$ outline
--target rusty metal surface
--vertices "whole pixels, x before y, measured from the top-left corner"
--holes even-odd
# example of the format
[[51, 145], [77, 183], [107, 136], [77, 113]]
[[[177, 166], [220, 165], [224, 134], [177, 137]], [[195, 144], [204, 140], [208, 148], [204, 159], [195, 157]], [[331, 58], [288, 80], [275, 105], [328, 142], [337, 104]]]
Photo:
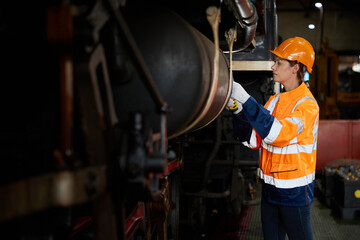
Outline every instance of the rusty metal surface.
[[98, 167], [90, 167], [75, 171], [63, 171], [34, 177], [0, 187], [0, 205], [2, 206], [0, 209], [0, 222], [6, 220], [12, 219], [16, 217], [24, 216], [53, 207], [67, 207], [82, 203], [91, 200], [104, 193], [106, 188], [106, 166], [100, 166]]

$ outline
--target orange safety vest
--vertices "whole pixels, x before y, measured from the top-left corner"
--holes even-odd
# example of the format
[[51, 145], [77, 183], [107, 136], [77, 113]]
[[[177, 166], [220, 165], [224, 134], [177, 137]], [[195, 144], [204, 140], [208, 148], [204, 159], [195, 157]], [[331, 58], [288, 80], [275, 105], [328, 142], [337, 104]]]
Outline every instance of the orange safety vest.
[[298, 87], [291, 91], [277, 94], [271, 97], [265, 105], [266, 110], [259, 106], [254, 99], [249, 100], [243, 105], [244, 109], [244, 114], [249, 121], [253, 128], [249, 140], [243, 142], [244, 145], [253, 149], [261, 148], [260, 167], [260, 177], [264, 183], [263, 188], [264, 197], [271, 203], [293, 206], [301, 206], [310, 204], [312, 202], [315, 176], [316, 162], [317, 140], [319, 116], [319, 108], [315, 99], [304, 83]]

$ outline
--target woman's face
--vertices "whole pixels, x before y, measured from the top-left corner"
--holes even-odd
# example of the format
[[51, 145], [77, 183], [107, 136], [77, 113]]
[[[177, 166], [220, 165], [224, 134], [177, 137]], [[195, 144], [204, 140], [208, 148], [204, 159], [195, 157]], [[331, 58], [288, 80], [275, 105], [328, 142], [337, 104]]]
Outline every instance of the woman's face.
[[291, 64], [286, 60], [278, 57], [275, 57], [275, 61], [272, 67], [271, 68], [273, 71], [273, 78], [275, 82], [283, 83], [288, 81], [294, 77], [294, 73], [296, 77], [297, 70], [296, 68], [298, 65], [299, 64], [295, 64], [294, 66], [289, 65]]

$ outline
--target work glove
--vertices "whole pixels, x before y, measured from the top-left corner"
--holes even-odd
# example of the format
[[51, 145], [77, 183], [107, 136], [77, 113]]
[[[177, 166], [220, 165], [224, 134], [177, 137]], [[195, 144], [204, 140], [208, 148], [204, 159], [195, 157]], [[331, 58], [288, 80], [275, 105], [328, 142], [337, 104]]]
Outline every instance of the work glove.
[[242, 108], [242, 104], [237, 102], [235, 99], [231, 98], [230, 98], [227, 104], [226, 109], [227, 109], [231, 112], [236, 115], [237, 114], [241, 112], [243, 107]]
[[240, 103], [243, 104], [248, 100], [250, 96], [242, 86], [238, 83], [234, 81], [233, 84], [232, 92], [231, 97], [232, 98], [236, 100]]

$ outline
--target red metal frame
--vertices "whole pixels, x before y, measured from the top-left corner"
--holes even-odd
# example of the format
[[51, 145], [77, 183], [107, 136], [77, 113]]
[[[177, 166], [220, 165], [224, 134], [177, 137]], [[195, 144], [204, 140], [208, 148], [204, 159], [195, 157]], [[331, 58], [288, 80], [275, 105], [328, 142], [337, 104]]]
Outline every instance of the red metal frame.
[[127, 239], [129, 239], [139, 226], [142, 221], [144, 220], [145, 214], [145, 207], [143, 202], [139, 202], [135, 209], [133, 211], [130, 215], [126, 222], [125, 229], [126, 240]]
[[328, 163], [335, 160], [344, 159], [360, 159], [360, 120], [319, 120], [319, 129], [317, 151], [317, 156], [316, 173], [321, 173], [321, 169]]

